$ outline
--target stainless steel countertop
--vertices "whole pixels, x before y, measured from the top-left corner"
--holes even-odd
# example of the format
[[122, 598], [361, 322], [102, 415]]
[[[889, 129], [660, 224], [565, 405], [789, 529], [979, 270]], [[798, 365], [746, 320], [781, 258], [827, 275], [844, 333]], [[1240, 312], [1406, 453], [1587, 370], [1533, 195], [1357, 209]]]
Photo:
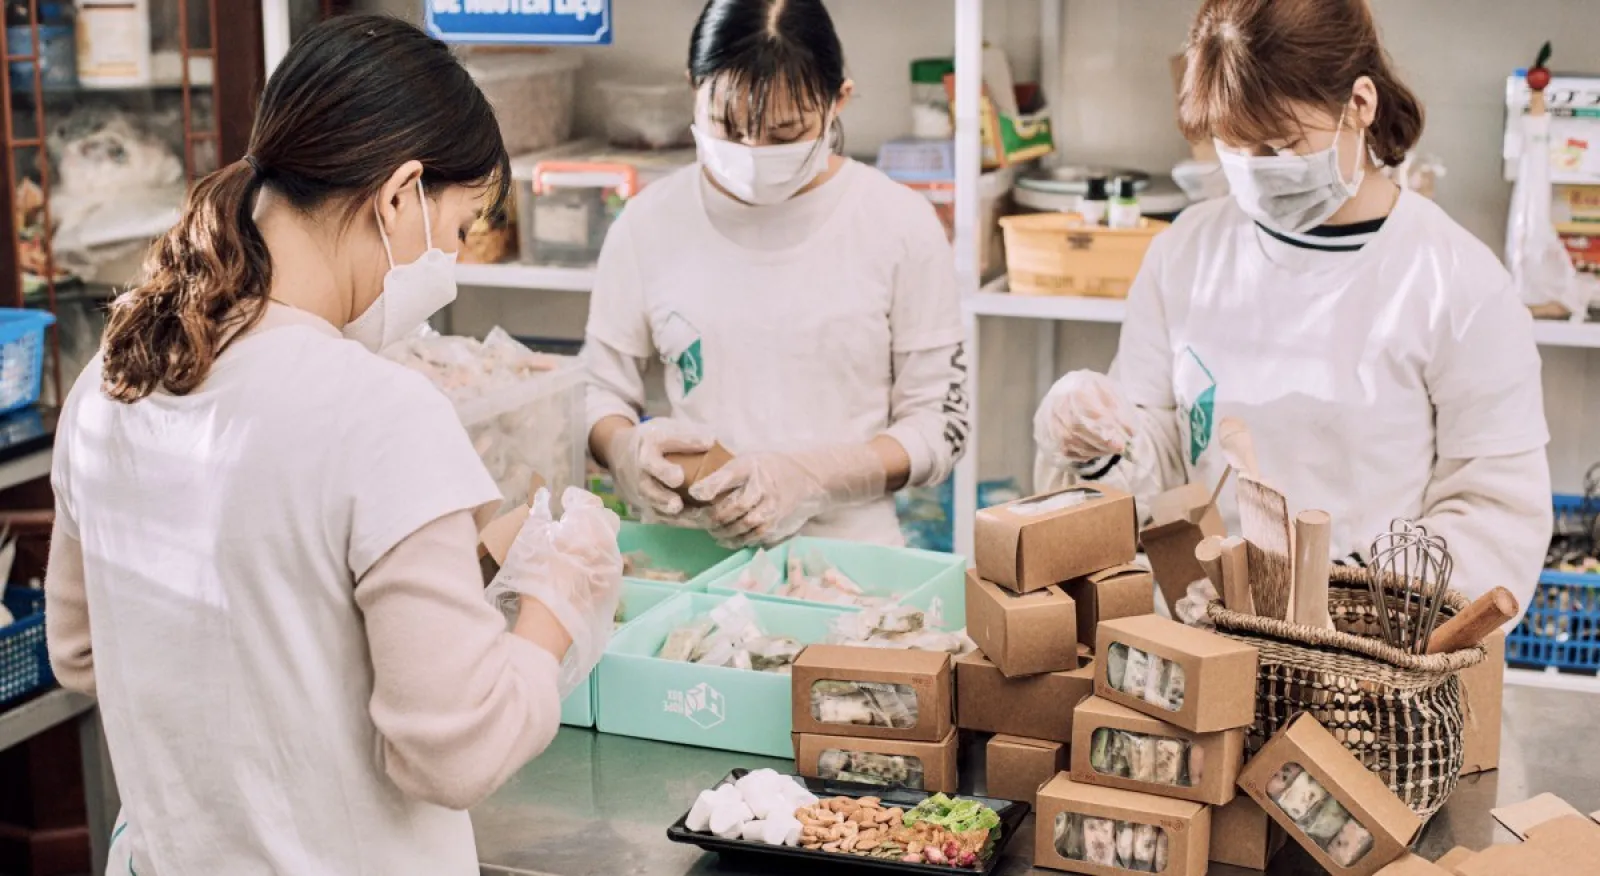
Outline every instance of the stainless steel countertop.
[[[769, 767], [792, 773], [792, 762], [562, 728], [554, 744], [473, 814], [484, 875], [547, 874], [554, 876], [684, 876], [691, 873], [745, 876], [773, 872], [754, 861], [721, 858], [666, 840], [665, 829], [687, 810], [697, 794], [737, 767]], [[1500, 770], [1465, 778], [1447, 805], [1427, 826], [1415, 850], [1433, 860], [1458, 844], [1475, 849], [1515, 839], [1491, 820], [1489, 809], [1547, 792], [1557, 793], [1585, 812], [1600, 810], [1600, 762], [1580, 752], [1581, 740], [1590, 739], [1600, 719], [1600, 695], [1508, 686], [1505, 693], [1503, 746]], [[1032, 817], [1009, 845], [999, 873], [1009, 876], [1058, 872], [1032, 869]], [[1321, 874], [1322, 870], [1292, 842], [1274, 860], [1268, 873], [1289, 876]], [[981, 776], [981, 756], [963, 770], [963, 790], [974, 791]], [[1212, 864], [1212, 876], [1244, 876], [1256, 872]]]

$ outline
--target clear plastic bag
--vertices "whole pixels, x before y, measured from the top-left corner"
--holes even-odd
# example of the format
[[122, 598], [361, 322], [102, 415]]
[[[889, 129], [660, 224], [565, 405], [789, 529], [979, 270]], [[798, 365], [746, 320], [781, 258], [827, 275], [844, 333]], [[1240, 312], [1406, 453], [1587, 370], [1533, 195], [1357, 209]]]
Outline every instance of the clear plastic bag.
[[1554, 306], [1570, 315], [1587, 315], [1589, 287], [1578, 282], [1576, 270], [1552, 222], [1551, 213], [1552, 188], [1549, 177], [1550, 147], [1550, 116], [1541, 114], [1521, 118], [1523, 142], [1508, 218], [1505, 258], [1520, 300], [1529, 307]]
[[903, 729], [913, 729], [918, 723], [920, 711], [916, 692], [909, 685], [859, 681], [819, 680], [813, 683], [810, 695], [812, 719], [821, 723]]
[[920, 758], [908, 755], [895, 755], [840, 749], [827, 749], [819, 755], [817, 767], [818, 777], [827, 780], [845, 781], [876, 785], [899, 786], [915, 790], [925, 789], [924, 768]]
[[792, 637], [767, 635], [762, 629], [753, 607], [743, 595], [736, 595], [711, 610], [706, 618], [698, 618], [669, 632], [657, 656], [662, 659], [765, 672], [788, 673], [804, 646]]

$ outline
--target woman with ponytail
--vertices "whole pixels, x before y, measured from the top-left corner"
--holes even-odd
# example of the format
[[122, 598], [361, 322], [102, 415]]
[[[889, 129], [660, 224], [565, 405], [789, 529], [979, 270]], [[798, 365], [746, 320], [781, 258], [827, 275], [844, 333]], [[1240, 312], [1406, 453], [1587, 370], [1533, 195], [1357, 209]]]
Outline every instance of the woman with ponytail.
[[[1036, 413], [1037, 478], [1045, 484], [1105, 478], [1147, 499], [1186, 482], [1216, 485], [1230, 463], [1215, 439], [1218, 418], [1238, 417], [1253, 431], [1263, 473], [1297, 506], [1331, 513], [1333, 558], [1359, 560], [1395, 517], [1413, 518], [1447, 540], [1456, 562], [1452, 586], [1473, 597], [1503, 584], [1528, 604], [1548, 547], [1552, 514], [1540, 369], [1530, 318], [1495, 255], [1429, 199], [1399, 188], [1379, 171], [1402, 162], [1422, 134], [1424, 111], [1385, 53], [1367, 0], [1205, 0], [1189, 36], [1178, 114], [1189, 139], [1213, 139], [1233, 196], [1190, 207], [1153, 242], [1133, 287], [1112, 373], [1070, 372], [1057, 383]], [[1231, 494], [1222, 503], [1231, 530], [1239, 531]]]
[[179, 223], [151, 249], [146, 281], [115, 300], [100, 353], [71, 390], [60, 417], [53, 474], [57, 508], [47, 579], [47, 637], [54, 672], [65, 687], [97, 695], [123, 803], [108, 873], [171, 876], [230, 874], [476, 874], [475, 844], [465, 811], [551, 742], [562, 699], [592, 668], [608, 636], [621, 582], [615, 518], [591, 497], [569, 494], [559, 523], [541, 505], [523, 528], [496, 583], [513, 624], [486, 600], [476, 554], [478, 524], [501, 500], [448, 403], [425, 379], [374, 354], [454, 300], [453, 262], [463, 231], [506, 192], [508, 161], [492, 109], [444, 44], [395, 19], [352, 15], [316, 27], [291, 49], [262, 94], [248, 155], [195, 185]]

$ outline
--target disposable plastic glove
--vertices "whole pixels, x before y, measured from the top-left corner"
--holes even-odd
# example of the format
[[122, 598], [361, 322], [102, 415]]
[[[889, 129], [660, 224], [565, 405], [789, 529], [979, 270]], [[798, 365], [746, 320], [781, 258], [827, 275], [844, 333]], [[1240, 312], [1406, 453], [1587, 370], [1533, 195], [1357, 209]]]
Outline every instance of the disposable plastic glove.
[[794, 454], [760, 453], [741, 455], [692, 487], [690, 492], [697, 500], [711, 504], [707, 514], [710, 534], [726, 547], [776, 544], [797, 533], [810, 519], [839, 507], [868, 502], [885, 495], [887, 478], [882, 459], [870, 445], [847, 445]]
[[681, 468], [664, 458], [667, 453], [702, 453], [711, 449], [716, 439], [710, 431], [695, 425], [667, 418], [654, 418], [632, 428], [618, 431], [612, 438], [608, 447], [608, 463], [617, 489], [622, 498], [648, 520], [676, 518], [684, 512], [683, 499], [673, 491], [684, 483], [685, 475]]
[[1123, 397], [1119, 386], [1110, 378], [1094, 371], [1071, 371], [1058, 380], [1043, 400], [1035, 416], [1034, 433], [1039, 449], [1056, 462], [1080, 463], [1111, 454], [1126, 453], [1134, 438], [1135, 412]]
[[599, 660], [611, 634], [621, 592], [622, 560], [617, 541], [621, 522], [596, 496], [571, 487], [563, 492], [564, 515], [558, 522], [551, 515], [549, 490], [538, 491], [529, 516], [512, 545], [505, 562], [486, 595], [514, 624], [522, 596], [534, 598], [544, 605], [568, 633], [573, 643], [561, 662], [558, 686], [563, 698], [582, 684]]

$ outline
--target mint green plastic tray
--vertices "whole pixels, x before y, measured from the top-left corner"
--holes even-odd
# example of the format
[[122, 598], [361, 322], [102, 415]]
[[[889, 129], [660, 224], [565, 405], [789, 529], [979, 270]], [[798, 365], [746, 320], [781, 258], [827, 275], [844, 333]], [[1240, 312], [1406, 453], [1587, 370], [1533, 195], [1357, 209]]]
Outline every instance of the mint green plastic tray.
[[[601, 732], [776, 757], [792, 757], [791, 680], [788, 674], [758, 672], [664, 660], [655, 657], [671, 630], [704, 615], [728, 597], [685, 592], [659, 604], [614, 636], [597, 671], [598, 728]], [[805, 604], [797, 605], [751, 600], [761, 628], [768, 634], [790, 636], [807, 645], [824, 640], [831, 620], [843, 613], [840, 609]]]
[[[796, 551], [802, 558], [816, 550], [871, 596], [898, 598], [908, 605], [927, 610], [935, 598], [941, 601], [942, 626], [950, 630], [965, 626], [964, 606], [966, 561], [957, 555], [905, 548], [894, 548], [838, 540], [799, 537], [766, 552], [778, 565], [783, 580], [787, 580], [787, 559]], [[754, 557], [754, 550], [748, 549], [736, 554], [707, 573], [707, 593], [727, 595], [738, 591], [733, 586]], [[773, 595], [749, 593], [753, 600], [812, 606], [820, 603]], [[860, 610], [852, 606], [837, 606], [846, 611]]]
[[[623, 579], [621, 613], [624, 627], [664, 601], [683, 592], [683, 585], [630, 579]], [[583, 727], [595, 727], [595, 673], [591, 672], [589, 677], [562, 702], [561, 723], [572, 726]], [[620, 628], [613, 637], [620, 633]]]
[[642, 551], [650, 556], [656, 567], [681, 571], [689, 575], [690, 581], [680, 584], [635, 578], [627, 579], [668, 586], [680, 590], [703, 592], [711, 571], [719, 567], [737, 552], [718, 545], [703, 531], [668, 526], [623, 522], [618, 541], [622, 553]]

